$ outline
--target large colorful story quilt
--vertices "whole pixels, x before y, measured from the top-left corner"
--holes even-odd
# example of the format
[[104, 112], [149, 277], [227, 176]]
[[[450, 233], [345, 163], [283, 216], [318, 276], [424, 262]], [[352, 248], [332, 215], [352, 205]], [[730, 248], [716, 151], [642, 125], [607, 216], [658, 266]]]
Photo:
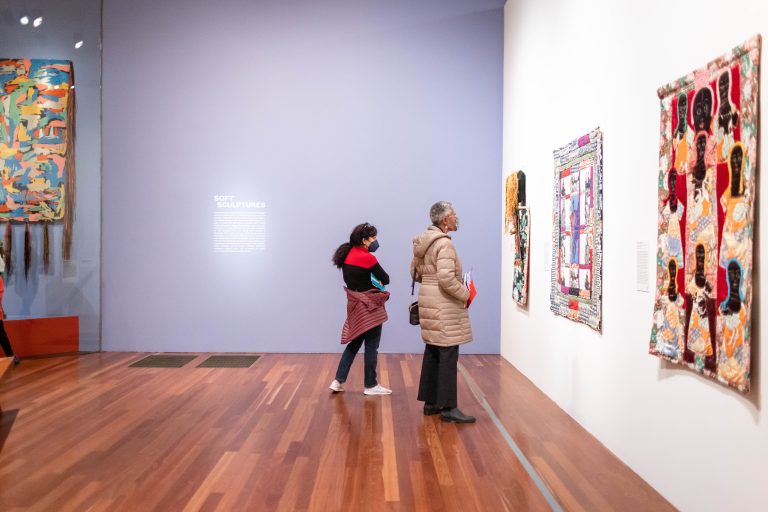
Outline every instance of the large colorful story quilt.
[[555, 164], [551, 282], [551, 310], [557, 314], [588, 325], [600, 332], [602, 304], [601, 289], [602, 248], [602, 133], [598, 127], [588, 134], [555, 151], [554, 156]]
[[33, 222], [63, 219], [66, 211], [67, 195], [74, 191], [67, 188], [68, 173], [73, 173], [73, 139], [68, 132], [73, 122], [72, 65], [71, 61], [24, 59], [0, 59], [0, 167], [3, 185], [0, 189], [0, 219]]
[[659, 89], [658, 94], [661, 101], [657, 272], [654, 320], [650, 342], [650, 353], [673, 362], [682, 364], [745, 393], [750, 387], [750, 338], [754, 202], [757, 161], [760, 35], [698, 70]]

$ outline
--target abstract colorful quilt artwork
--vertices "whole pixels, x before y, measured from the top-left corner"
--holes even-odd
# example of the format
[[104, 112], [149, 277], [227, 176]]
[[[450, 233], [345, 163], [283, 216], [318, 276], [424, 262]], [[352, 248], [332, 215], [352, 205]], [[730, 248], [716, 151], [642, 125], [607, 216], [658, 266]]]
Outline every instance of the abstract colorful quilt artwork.
[[522, 306], [527, 305], [528, 293], [529, 261], [529, 246], [530, 228], [529, 207], [524, 206], [520, 206], [517, 211], [518, 217], [518, 231], [516, 236], [519, 237], [519, 242], [516, 246], [514, 260], [513, 290], [512, 295], [515, 302]]
[[32, 222], [56, 220], [65, 217], [66, 194], [73, 192], [66, 187], [74, 152], [73, 139], [68, 133], [74, 112], [72, 86], [72, 64], [69, 60], [0, 59], [0, 170], [2, 174], [2, 186], [0, 190], [0, 219]]
[[555, 166], [551, 279], [551, 310], [557, 314], [588, 325], [594, 329], [600, 331], [602, 306], [601, 287], [602, 249], [602, 132], [598, 128], [554, 152]]
[[649, 350], [651, 354], [686, 366], [743, 392], [749, 391], [750, 381], [750, 331], [752, 296], [753, 224], [757, 163], [760, 35], [707, 65], [659, 89], [658, 94], [661, 101], [657, 272], [654, 317]]

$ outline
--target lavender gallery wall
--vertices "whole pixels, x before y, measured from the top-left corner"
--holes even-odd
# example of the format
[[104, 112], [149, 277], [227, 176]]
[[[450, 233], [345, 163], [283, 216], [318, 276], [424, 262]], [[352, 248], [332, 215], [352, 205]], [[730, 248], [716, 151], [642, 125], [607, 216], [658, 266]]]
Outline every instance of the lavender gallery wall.
[[[24, 229], [18, 222], [13, 227], [13, 250], [14, 272], [5, 276], [5, 290], [3, 307], [8, 319], [78, 316], [81, 351], [99, 351], [100, 333], [100, 103], [101, 56], [100, 47], [101, 2], [97, 0], [80, 0], [69, 2], [57, 0], [40, 0], [33, 2], [14, 0], [0, 4], [0, 58], [63, 59], [73, 61], [77, 99], [77, 135], [76, 148], [77, 162], [76, 201], [71, 260], [64, 263], [61, 252], [62, 222], [53, 223], [49, 232], [51, 237], [50, 268], [46, 275], [43, 265], [43, 231], [41, 225], [30, 225], [32, 253], [28, 275], [24, 271]], [[42, 24], [35, 28], [31, 20], [42, 16]], [[18, 22], [25, 15], [31, 19], [26, 26]], [[74, 44], [81, 39], [83, 46], [76, 49]], [[6, 228], [4, 222], [0, 227], [3, 234]]]
[[465, 352], [499, 353], [500, 212], [498, 182], [501, 161], [503, 0], [409, 1], [198, 1], [104, 1], [103, 324], [104, 350], [319, 352], [337, 352], [346, 303], [340, 272], [331, 265], [330, 256], [356, 223], [369, 221], [380, 229], [378, 258], [391, 277], [389, 313], [381, 344], [382, 352], [419, 352], [424, 349], [418, 330], [407, 323], [410, 286], [411, 237], [428, 226], [428, 208], [439, 199], [453, 200], [462, 222], [454, 243], [467, 268], [473, 269], [480, 295], [471, 311], [476, 339]]

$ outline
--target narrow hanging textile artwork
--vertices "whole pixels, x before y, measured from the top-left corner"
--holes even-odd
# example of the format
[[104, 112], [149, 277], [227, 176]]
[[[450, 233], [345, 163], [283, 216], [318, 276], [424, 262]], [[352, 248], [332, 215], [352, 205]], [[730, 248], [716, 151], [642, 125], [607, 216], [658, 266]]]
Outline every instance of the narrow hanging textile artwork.
[[[6, 239], [10, 238], [11, 221], [25, 223], [25, 262], [28, 270], [30, 249], [28, 229], [30, 223], [42, 223], [44, 231], [43, 239], [48, 240], [47, 228], [50, 222], [63, 220], [62, 256], [67, 261], [70, 257], [74, 208], [75, 151], [74, 142], [75, 100], [73, 86], [73, 70], [71, 61], [27, 59], [0, 59], [0, 167], [3, 185], [0, 189], [0, 220], [7, 222]], [[47, 268], [48, 254], [43, 256]], [[10, 251], [9, 243], [4, 250]]]
[[519, 241], [516, 245], [514, 261], [513, 289], [512, 293], [514, 301], [521, 306], [527, 305], [528, 293], [529, 259], [529, 243], [530, 229], [529, 206], [518, 206], [518, 213], [519, 224], [517, 236]]
[[761, 39], [759, 35], [707, 65], [659, 89], [661, 110], [658, 188], [658, 238], [656, 295], [649, 353], [687, 367], [746, 393], [750, 385], [750, 332], [752, 297], [753, 224], [757, 168], [759, 69]]
[[[514, 301], [521, 306], [527, 306], [528, 288], [529, 243], [530, 231], [529, 218], [530, 212], [525, 199], [525, 175], [522, 170], [507, 177], [507, 217], [515, 216], [516, 221], [515, 233], [513, 273], [513, 285], [512, 296]], [[510, 201], [515, 203], [514, 211], [510, 213], [509, 208]], [[514, 181], [515, 187], [509, 187], [510, 181]]]
[[597, 128], [588, 134], [559, 149], [554, 151], [555, 168], [553, 214], [551, 277], [551, 309], [554, 313], [588, 325], [597, 331], [601, 330], [602, 297], [601, 292], [602, 246], [602, 131]]

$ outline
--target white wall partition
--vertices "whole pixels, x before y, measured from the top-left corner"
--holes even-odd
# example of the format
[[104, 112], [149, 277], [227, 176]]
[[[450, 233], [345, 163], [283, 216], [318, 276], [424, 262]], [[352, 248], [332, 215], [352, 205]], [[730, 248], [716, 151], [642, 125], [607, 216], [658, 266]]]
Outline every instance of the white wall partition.
[[[529, 310], [521, 310], [511, 301], [512, 241], [507, 236], [502, 243], [502, 355], [670, 501], [682, 510], [764, 510], [768, 501], [768, 379], [762, 378], [768, 363], [768, 353], [759, 347], [766, 320], [760, 295], [768, 279], [760, 269], [762, 240], [768, 239], [765, 220], [768, 179], [759, 180], [756, 227], [753, 324], [753, 390], [746, 396], [647, 354], [654, 298], [659, 116], [657, 88], [701, 66], [758, 33], [768, 36], [768, 3], [740, 0], [726, 4], [711, 0], [616, 2], [608, 0], [567, 1], [509, 0], [505, 6], [504, 176], [521, 167], [527, 174], [527, 196], [532, 218]], [[549, 312], [553, 150], [598, 126], [604, 130], [604, 211], [603, 334]], [[648, 242], [652, 251], [648, 264], [650, 293], [636, 291], [636, 242]], [[762, 98], [762, 149], [767, 147], [766, 98]], [[762, 82], [765, 87], [768, 76], [763, 69]]]

